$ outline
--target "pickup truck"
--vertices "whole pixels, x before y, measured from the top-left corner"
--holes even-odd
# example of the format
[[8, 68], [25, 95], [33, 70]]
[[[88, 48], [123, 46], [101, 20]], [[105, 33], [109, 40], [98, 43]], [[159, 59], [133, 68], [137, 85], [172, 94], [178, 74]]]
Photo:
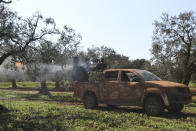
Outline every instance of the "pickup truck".
[[163, 112], [165, 108], [170, 112], [175, 113], [180, 113], [185, 104], [191, 103], [192, 97], [189, 87], [183, 84], [161, 80], [161, 79], [149, 71], [136, 69], [108, 69], [103, 72], [104, 76], [104, 80], [98, 83], [94, 84], [87, 82], [74, 82], [74, 97], [82, 98], [85, 108], [90, 109], [96, 108], [100, 104], [106, 104], [112, 106], [142, 106], [145, 112], [149, 115], [158, 115]]

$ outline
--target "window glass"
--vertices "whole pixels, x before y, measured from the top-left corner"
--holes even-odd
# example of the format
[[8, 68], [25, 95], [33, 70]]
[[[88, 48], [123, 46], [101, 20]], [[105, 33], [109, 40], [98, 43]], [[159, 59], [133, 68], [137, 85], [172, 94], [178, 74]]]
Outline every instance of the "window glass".
[[125, 81], [129, 82], [130, 81], [128, 75], [127, 77], [127, 73], [129, 73], [131, 72], [123, 71], [121, 73], [121, 81]]
[[118, 71], [108, 71], [110, 72], [106, 72], [105, 77], [106, 80], [109, 81], [117, 81], [118, 75]]
[[144, 79], [146, 81], [155, 81], [153, 80], [160, 81], [161, 79], [159, 77], [152, 73], [148, 71], [142, 70], [136, 70]]

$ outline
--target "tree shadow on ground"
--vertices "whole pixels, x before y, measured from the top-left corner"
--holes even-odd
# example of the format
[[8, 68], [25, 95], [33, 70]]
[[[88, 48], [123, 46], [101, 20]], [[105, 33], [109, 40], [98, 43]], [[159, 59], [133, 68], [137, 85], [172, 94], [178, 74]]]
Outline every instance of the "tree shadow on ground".
[[159, 116], [164, 118], [171, 119], [178, 119], [190, 117], [191, 118], [196, 118], [196, 113], [188, 113], [182, 112], [177, 114], [173, 113], [173, 114], [168, 112], [165, 112]]
[[10, 114], [8, 113], [1, 113], [0, 116], [0, 130], [1, 128], [4, 129], [8, 129], [8, 125], [9, 127], [8, 122], [9, 120], [10, 122]]
[[119, 113], [127, 113], [131, 112], [136, 113], [144, 113], [143, 109], [136, 107], [127, 107], [129, 106], [125, 107], [116, 107], [112, 108], [105, 106], [100, 106], [96, 109], [104, 111], [111, 111]]
[[0, 105], [0, 114], [4, 113], [8, 113], [9, 111], [7, 108], [2, 105]]
[[8, 122], [10, 118], [9, 110], [5, 107], [2, 105], [0, 105], [0, 128], [7, 129], [8, 127], [7, 121]]
[[76, 98], [71, 95], [48, 95], [50, 96], [39, 94], [32, 94], [22, 93], [18, 93], [16, 97], [16, 98], [30, 100], [35, 100], [46, 101], [61, 102], [67, 102], [80, 103], [81, 101], [80, 99]]
[[[186, 112], [181, 111], [183, 112], [179, 113], [173, 113], [165, 112], [160, 116], [168, 119], [177, 119], [190, 117], [191, 118], [196, 118], [196, 113]], [[190, 104], [186, 105], [186, 107], [193, 108], [195, 108], [196, 106], [196, 101], [192, 101]]]
[[[120, 107], [110, 108], [106, 106], [100, 106], [96, 109], [104, 111], [112, 111], [118, 113], [127, 113], [131, 112], [134, 113], [145, 114], [144, 110], [140, 107], [141, 108], [137, 107]], [[196, 113], [190, 113], [182, 112], [177, 114], [173, 113], [173, 114], [168, 112], [168, 111], [165, 110], [163, 113], [157, 116], [158, 117], [169, 119], [178, 119], [190, 117], [191, 118], [196, 118]]]

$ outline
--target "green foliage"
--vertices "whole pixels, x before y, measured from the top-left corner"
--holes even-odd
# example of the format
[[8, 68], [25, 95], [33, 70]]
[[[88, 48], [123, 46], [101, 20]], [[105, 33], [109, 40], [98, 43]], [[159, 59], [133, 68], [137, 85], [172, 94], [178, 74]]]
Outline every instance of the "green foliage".
[[72, 83], [73, 82], [64, 81], [66, 80], [62, 80], [59, 82], [60, 90], [64, 90], [68, 91], [73, 90]]
[[59, 83], [60, 88], [64, 88], [66, 83], [65, 82], [64, 80], [61, 80]]
[[96, 84], [100, 83], [104, 81], [104, 76], [103, 72], [99, 72], [93, 71], [91, 72], [89, 72], [89, 83]]
[[111, 55], [105, 58], [106, 63], [108, 64], [108, 68], [115, 68], [113, 69], [122, 68], [130, 68], [130, 64], [129, 57], [122, 55], [121, 55], [117, 53], [112, 55]]
[[132, 60], [130, 63], [130, 68], [135, 69], [142, 69], [151, 70], [151, 65], [150, 61], [143, 59], [135, 59], [137, 60]]
[[119, 54], [112, 48], [105, 46], [103, 46], [97, 47], [93, 45], [92, 47], [87, 49], [87, 52], [81, 52], [80, 55], [91, 60], [91, 62], [95, 64], [97, 63], [96, 59], [99, 59], [104, 58], [105, 63], [107, 64], [107, 68], [128, 68], [130, 64], [129, 57]]
[[187, 130], [196, 130], [196, 103], [194, 102], [188, 105], [183, 109], [183, 113], [179, 115], [175, 115], [165, 112], [162, 116], [156, 117], [150, 117], [143, 113], [142, 109], [134, 107], [125, 107], [117, 108], [112, 110], [104, 106], [99, 107], [99, 109], [95, 110], [87, 110], [81, 105], [81, 101], [76, 99], [72, 97], [72, 93], [58, 92], [52, 92], [52, 97], [38, 95], [36, 91], [31, 92], [25, 91], [13, 91], [1, 90], [0, 94], [0, 98], [7, 98], [0, 101], [0, 103], [9, 109], [11, 111], [8, 113], [4, 113], [0, 114], [0, 130], [59, 130], [178, 130], [182, 131]]

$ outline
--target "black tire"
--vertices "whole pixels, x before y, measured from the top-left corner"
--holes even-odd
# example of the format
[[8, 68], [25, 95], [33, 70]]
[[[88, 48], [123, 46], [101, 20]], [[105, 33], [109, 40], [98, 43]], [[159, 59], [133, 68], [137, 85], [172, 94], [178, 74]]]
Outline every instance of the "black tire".
[[84, 96], [83, 101], [84, 105], [86, 109], [93, 109], [97, 107], [98, 106], [96, 96], [92, 93], [88, 93]]
[[118, 107], [115, 105], [107, 104], [107, 107], [111, 109], [114, 109]]
[[156, 96], [147, 96], [149, 97], [145, 98], [144, 105], [144, 110], [147, 115], [154, 116], [160, 115], [163, 111], [164, 110], [164, 106], [163, 102], [160, 97]]
[[2, 105], [0, 105], [0, 114], [4, 112], [5, 113], [9, 111], [7, 108]]
[[184, 106], [183, 104], [173, 104], [166, 109], [171, 113], [176, 113], [174, 114], [179, 113], [182, 111], [182, 110]]

